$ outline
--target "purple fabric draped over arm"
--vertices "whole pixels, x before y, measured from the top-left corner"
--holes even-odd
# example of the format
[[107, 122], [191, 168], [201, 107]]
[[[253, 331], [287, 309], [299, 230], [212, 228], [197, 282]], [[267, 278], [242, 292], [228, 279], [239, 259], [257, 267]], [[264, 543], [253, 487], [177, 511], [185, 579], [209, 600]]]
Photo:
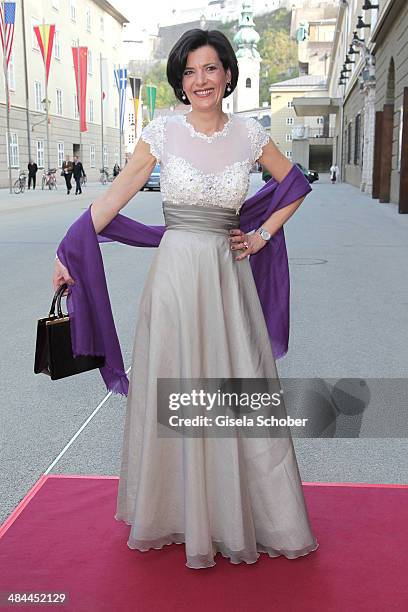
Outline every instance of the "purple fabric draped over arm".
[[[85, 355], [105, 355], [105, 366], [99, 369], [108, 390], [127, 396], [129, 383], [125, 373], [123, 359], [113, 317], [99, 242], [115, 241], [137, 247], [157, 247], [166, 229], [164, 225], [156, 226], [146, 225], [119, 214], [97, 235], [92, 220], [90, 206], [69, 228], [57, 251], [58, 257], [67, 268], [75, 282], [69, 289], [67, 307], [70, 320], [72, 347], [74, 356]], [[289, 275], [287, 254], [283, 228], [281, 228], [257, 254], [250, 256], [250, 263], [271, 341], [273, 353], [276, 359], [287, 353], [289, 330]], [[257, 229], [274, 212], [307, 194], [312, 189], [298, 167], [294, 165], [286, 177], [279, 183], [272, 179], [256, 193], [245, 201], [240, 211], [240, 227], [245, 233]]]
[[[284, 231], [282, 226], [259, 252], [250, 256], [250, 263], [265, 319], [271, 342], [274, 358], [279, 359], [287, 353], [289, 338], [290, 284], [287, 252]], [[293, 165], [286, 177], [279, 183], [273, 179], [269, 181], [256, 193], [245, 201], [240, 210], [240, 229], [246, 233], [259, 228], [270, 216], [274, 212], [285, 207], [313, 190], [309, 183], [297, 166]]]

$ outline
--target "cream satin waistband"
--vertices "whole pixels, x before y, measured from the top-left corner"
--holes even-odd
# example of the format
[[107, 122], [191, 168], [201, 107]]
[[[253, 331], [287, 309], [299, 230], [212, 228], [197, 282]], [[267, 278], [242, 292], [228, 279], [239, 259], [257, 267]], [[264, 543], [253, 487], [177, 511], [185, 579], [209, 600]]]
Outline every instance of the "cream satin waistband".
[[229, 229], [239, 228], [239, 217], [236, 213], [235, 209], [229, 209], [220, 207], [216, 207], [196, 205], [180, 205], [167, 202], [163, 202], [163, 210], [166, 228], [169, 229], [180, 229], [184, 230], [212, 232], [223, 234], [228, 233]]

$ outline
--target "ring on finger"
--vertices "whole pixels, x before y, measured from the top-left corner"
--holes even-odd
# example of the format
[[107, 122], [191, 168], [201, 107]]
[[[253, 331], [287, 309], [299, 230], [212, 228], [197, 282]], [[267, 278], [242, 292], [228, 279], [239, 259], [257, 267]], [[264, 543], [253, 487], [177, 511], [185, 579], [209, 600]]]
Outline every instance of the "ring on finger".
[[244, 241], [243, 244], [246, 250], [247, 249], [249, 248], [249, 245], [247, 241]]

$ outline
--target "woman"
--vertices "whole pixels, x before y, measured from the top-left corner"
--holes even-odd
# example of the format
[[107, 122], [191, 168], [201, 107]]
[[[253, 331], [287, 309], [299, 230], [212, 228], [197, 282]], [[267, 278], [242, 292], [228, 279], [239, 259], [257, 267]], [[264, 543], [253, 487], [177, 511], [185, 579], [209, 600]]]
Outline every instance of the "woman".
[[72, 188], [72, 181], [71, 183], [74, 166], [73, 162], [71, 161], [69, 156], [67, 156], [66, 160], [63, 161], [62, 167], [62, 171], [66, 184], [67, 191], [67, 195], [69, 195]]
[[[167, 75], [178, 99], [191, 106], [190, 113], [154, 119], [144, 130], [131, 159], [107, 192], [94, 201], [91, 212], [96, 234], [102, 231], [145, 183], [156, 163], [161, 163], [161, 186], [166, 227], [142, 293], [136, 330], [124, 433], [116, 519], [132, 525], [127, 546], [143, 551], [173, 543], [185, 543], [187, 566], [195, 569], [215, 566], [214, 556], [219, 551], [233, 563], [255, 563], [262, 552], [294, 559], [319, 547], [311, 531], [291, 437], [242, 438], [237, 432], [225, 437], [160, 437], [157, 433], [157, 380], [165, 378], [265, 378], [278, 380], [274, 358], [248, 257], [259, 252], [301, 203], [301, 199], [274, 213], [255, 233], [248, 235], [239, 229], [239, 210], [248, 191], [250, 170], [257, 159], [280, 182], [292, 167], [256, 120], [222, 113], [222, 99], [232, 93], [239, 77], [236, 56], [227, 38], [220, 32], [195, 29], [186, 32], [174, 46], [168, 58]], [[54, 288], [63, 282], [74, 283], [66, 267], [56, 261]]]

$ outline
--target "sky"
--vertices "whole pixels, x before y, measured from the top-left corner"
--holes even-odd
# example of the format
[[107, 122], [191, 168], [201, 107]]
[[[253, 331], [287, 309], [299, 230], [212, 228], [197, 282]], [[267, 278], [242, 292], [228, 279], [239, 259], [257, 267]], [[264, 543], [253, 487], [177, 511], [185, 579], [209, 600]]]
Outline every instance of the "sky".
[[146, 5], [143, 3], [143, 10], [138, 8], [139, 4], [134, 2], [134, 0], [111, 0], [111, 3], [126, 17], [131, 21], [140, 25], [141, 29], [148, 28], [146, 29], [154, 28], [156, 24], [162, 20], [164, 16], [169, 15], [172, 9], [191, 8], [202, 6], [207, 3], [202, 0], [171, 0], [170, 4], [168, 0], [154, 0], [154, 10], [146, 10]]

